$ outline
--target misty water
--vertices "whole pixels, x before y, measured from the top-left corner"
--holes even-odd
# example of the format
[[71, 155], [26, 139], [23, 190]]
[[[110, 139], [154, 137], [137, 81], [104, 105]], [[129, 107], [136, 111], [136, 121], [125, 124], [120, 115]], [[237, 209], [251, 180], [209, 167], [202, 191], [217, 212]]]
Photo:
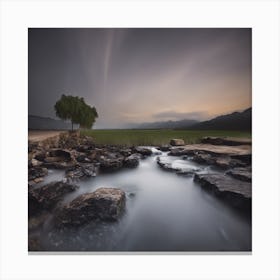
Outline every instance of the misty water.
[[[175, 173], [162, 170], [156, 162], [157, 154], [140, 161], [139, 166], [135, 169], [125, 169], [114, 173], [100, 174], [95, 178], [79, 181], [80, 188], [66, 197], [64, 202], [70, 201], [82, 193], [91, 192], [100, 187], [113, 187], [120, 188], [126, 192], [126, 207], [125, 212], [118, 222], [112, 223], [90, 224], [78, 230], [56, 231], [50, 229], [51, 221], [45, 224], [40, 235], [45, 248], [51, 251], [251, 251], [251, 222], [233, 209], [202, 189], [194, 182], [192, 176], [180, 176]], [[189, 160], [173, 157], [168, 157], [165, 152], [161, 154], [175, 166], [190, 168], [202, 168], [202, 172], [208, 172], [210, 168], [198, 165]], [[63, 179], [64, 171], [51, 171], [44, 182], [44, 184], [51, 181]]]

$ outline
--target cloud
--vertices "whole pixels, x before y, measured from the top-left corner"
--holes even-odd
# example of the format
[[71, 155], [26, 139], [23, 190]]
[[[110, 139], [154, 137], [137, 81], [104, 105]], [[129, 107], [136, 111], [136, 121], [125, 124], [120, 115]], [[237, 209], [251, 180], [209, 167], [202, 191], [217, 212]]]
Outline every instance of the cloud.
[[174, 120], [189, 119], [202, 120], [206, 118], [207, 118], [208, 114], [207, 113], [202, 111], [186, 112], [180, 112], [169, 110], [171, 111], [165, 111], [157, 113], [153, 115], [153, 118], [163, 120]]

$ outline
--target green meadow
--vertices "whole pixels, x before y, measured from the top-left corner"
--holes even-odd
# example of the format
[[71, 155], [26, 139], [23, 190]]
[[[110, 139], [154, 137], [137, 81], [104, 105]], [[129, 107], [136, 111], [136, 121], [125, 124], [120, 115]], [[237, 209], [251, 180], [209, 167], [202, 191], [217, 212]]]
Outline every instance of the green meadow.
[[107, 130], [82, 130], [80, 134], [93, 137], [96, 143], [99, 144], [126, 145], [126, 146], [137, 145], [152, 145], [154, 146], [168, 144], [171, 138], [177, 138], [184, 139], [185, 143], [190, 144], [199, 143], [201, 138], [208, 136], [219, 137], [242, 137], [251, 138], [251, 132], [232, 131], [214, 130], [170, 130], [166, 129], [154, 130], [121, 129], [111, 129]]

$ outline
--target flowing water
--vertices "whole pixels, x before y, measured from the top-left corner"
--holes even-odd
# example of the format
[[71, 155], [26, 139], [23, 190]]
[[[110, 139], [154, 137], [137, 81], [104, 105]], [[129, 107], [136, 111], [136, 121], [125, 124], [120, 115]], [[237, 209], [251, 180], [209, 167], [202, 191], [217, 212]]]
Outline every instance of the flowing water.
[[[201, 189], [199, 185], [194, 182], [192, 177], [180, 176], [174, 173], [162, 170], [156, 163], [156, 155], [140, 160], [140, 165], [135, 169], [125, 169], [111, 174], [100, 174], [96, 177], [79, 182], [80, 189], [64, 198], [66, 203], [82, 193], [91, 192], [100, 187], [116, 187], [125, 190], [127, 198], [125, 213], [118, 222], [112, 223], [90, 224], [76, 231], [50, 231], [49, 226], [45, 225], [41, 235], [42, 240], [46, 249], [52, 251], [251, 251], [251, 222], [210, 194]], [[177, 157], [168, 157], [163, 153], [166, 158], [173, 162], [174, 167], [203, 168], [203, 172], [208, 172], [209, 168], [202, 167], [188, 160], [183, 160]], [[44, 183], [54, 180], [62, 179], [64, 175], [62, 171], [52, 171]]]

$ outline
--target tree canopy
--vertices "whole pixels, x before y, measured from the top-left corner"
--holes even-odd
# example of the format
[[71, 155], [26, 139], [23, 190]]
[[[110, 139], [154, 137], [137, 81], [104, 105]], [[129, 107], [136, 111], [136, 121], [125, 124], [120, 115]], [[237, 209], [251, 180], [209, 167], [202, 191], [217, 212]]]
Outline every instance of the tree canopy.
[[72, 124], [72, 131], [73, 129], [73, 124], [79, 124], [81, 128], [91, 128], [95, 121], [95, 120], [98, 116], [97, 112], [95, 107], [91, 107], [91, 106], [85, 103], [84, 98], [83, 98], [76, 96], [67, 96], [63, 94], [59, 100], [56, 103], [54, 107], [55, 109], [56, 115], [60, 118], [64, 120], [70, 120]]

